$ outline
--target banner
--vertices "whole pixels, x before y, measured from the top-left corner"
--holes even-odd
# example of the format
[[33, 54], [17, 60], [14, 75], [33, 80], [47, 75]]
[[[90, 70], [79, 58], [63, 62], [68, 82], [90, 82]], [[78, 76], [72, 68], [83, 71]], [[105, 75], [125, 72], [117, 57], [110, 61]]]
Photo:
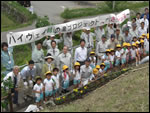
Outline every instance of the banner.
[[118, 23], [120, 24], [125, 20], [130, 17], [130, 10], [128, 9], [124, 11], [118, 14], [119, 15], [112, 14], [101, 16], [93, 17], [95, 18], [83, 19], [76, 20], [69, 22], [65, 23], [56, 25], [52, 25], [44, 27], [31, 30], [24, 31], [20, 32], [12, 32], [7, 34], [7, 39], [9, 47], [19, 45], [30, 43], [41, 39], [42, 38], [47, 35], [54, 34], [64, 33], [71, 32], [83, 29], [83, 28], [88, 27], [92, 28], [95, 27], [107, 24], [111, 22], [112, 23]]

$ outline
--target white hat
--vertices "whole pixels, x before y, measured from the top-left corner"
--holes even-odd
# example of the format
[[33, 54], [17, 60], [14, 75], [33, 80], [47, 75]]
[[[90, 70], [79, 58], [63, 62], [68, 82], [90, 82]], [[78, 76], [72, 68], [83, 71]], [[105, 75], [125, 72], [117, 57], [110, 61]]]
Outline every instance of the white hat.
[[88, 27], [84, 28], [87, 30], [90, 30], [90, 28]]
[[50, 34], [50, 37], [54, 37], [56, 35], [54, 34]]
[[45, 60], [49, 58], [53, 59], [54, 61], [54, 57], [50, 56], [46, 56], [45, 59]]

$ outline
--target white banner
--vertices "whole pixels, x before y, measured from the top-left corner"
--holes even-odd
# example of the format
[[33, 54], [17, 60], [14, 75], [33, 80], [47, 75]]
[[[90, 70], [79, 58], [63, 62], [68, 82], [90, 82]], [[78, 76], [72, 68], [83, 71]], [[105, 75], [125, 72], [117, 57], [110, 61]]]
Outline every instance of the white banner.
[[12, 46], [20, 45], [30, 43], [39, 40], [45, 36], [47, 35], [54, 34], [64, 33], [71, 32], [83, 29], [83, 28], [88, 27], [92, 28], [98, 26], [104, 25], [109, 23], [110, 22], [115, 23], [115, 22], [120, 24], [125, 20], [130, 17], [130, 10], [128, 9], [124, 11], [118, 14], [119, 15], [111, 14], [102, 16], [98, 16], [93, 18], [85, 19], [81, 19], [65, 23], [56, 25], [52, 25], [45, 27], [35, 29], [26, 31], [18, 32], [8, 33], [7, 35], [7, 39], [9, 47]]

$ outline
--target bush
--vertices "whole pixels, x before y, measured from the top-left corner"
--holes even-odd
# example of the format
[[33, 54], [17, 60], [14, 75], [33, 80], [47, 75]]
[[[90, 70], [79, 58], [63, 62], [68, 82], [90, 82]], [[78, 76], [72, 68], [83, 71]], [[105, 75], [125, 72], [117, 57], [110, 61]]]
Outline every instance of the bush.
[[40, 17], [38, 18], [35, 26], [36, 26], [36, 28], [44, 27], [50, 25], [49, 19], [48, 16], [44, 16], [43, 18]]

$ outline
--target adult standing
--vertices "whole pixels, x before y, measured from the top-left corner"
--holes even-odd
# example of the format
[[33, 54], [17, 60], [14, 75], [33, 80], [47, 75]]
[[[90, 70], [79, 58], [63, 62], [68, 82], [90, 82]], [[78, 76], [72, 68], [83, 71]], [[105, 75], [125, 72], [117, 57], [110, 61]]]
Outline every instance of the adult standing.
[[149, 9], [147, 8], [145, 8], [145, 13], [144, 12], [141, 16], [142, 19], [144, 16], [144, 14], [146, 14], [146, 16], [149, 22]]
[[145, 26], [145, 24], [142, 20], [141, 24], [141, 28], [140, 26], [138, 30], [138, 35], [139, 37], [143, 35], [141, 34], [147, 34], [147, 30]]
[[105, 52], [108, 47], [108, 46], [106, 42], [106, 36], [104, 34], [102, 37], [102, 41], [100, 41], [97, 45], [96, 50], [96, 54], [98, 58], [97, 59], [97, 64], [100, 64], [102, 61], [101, 57], [103, 56]]
[[122, 45], [125, 40], [121, 33], [120, 32], [120, 28], [116, 28], [116, 30], [115, 35], [116, 39], [119, 43], [120, 44]]
[[81, 64], [79, 65], [84, 65], [85, 61], [87, 58], [87, 48], [85, 46], [85, 40], [81, 39], [83, 40], [80, 40], [80, 47], [76, 48], [75, 53], [75, 55], [74, 59], [75, 57], [75, 62], [79, 62]]
[[94, 38], [95, 34], [91, 32], [90, 33], [90, 28], [88, 27], [87, 26], [86, 31], [84, 35], [82, 35], [81, 39], [84, 39], [86, 43], [85, 42], [85, 46], [87, 49], [88, 57], [90, 54], [90, 53], [94, 47], [93, 36]]
[[96, 41], [96, 46], [98, 42], [102, 40], [101, 37], [102, 39], [102, 35], [106, 34], [105, 33], [103, 26], [99, 26], [95, 28]]
[[53, 64], [54, 62], [56, 68], [58, 61], [58, 56], [60, 53], [59, 49], [55, 46], [58, 46], [56, 45], [56, 41], [54, 40], [52, 41], [51, 42], [51, 46], [52, 48], [47, 51], [47, 55], [48, 53], [52, 55], [54, 59]]
[[138, 33], [137, 24], [135, 23], [132, 24], [132, 30], [131, 28], [129, 32], [132, 38], [134, 37], [138, 37]]
[[35, 46], [35, 42], [33, 42], [31, 43], [32, 49], [32, 59], [35, 63], [35, 65], [37, 69], [37, 75], [40, 76], [41, 76], [42, 68], [44, 61], [44, 52], [42, 48], [42, 46], [40, 42], [36, 45]]
[[106, 28], [107, 34], [107, 38], [110, 38], [112, 33], [113, 35], [114, 33], [113, 23], [109, 23], [107, 26], [107, 30]]
[[5, 81], [9, 79], [10, 77], [13, 84], [14, 84], [12, 90], [11, 88], [11, 93], [14, 93], [13, 99], [13, 103], [17, 105], [18, 106], [19, 106], [18, 99], [18, 88], [20, 85], [21, 76], [19, 71], [19, 67], [18, 66], [14, 66], [13, 69], [13, 71], [8, 73], [4, 78], [3, 80]]
[[13, 54], [13, 47], [8, 47], [8, 44], [5, 42], [2, 43], [1, 56], [1, 62], [2, 66], [7, 70], [3, 73], [6, 75], [13, 70], [14, 63]]
[[68, 52], [68, 48], [69, 47], [65, 46], [63, 48], [63, 53], [61, 53], [58, 57], [58, 66], [57, 67], [61, 70], [64, 65], [66, 65], [70, 68], [68, 69], [72, 69], [72, 57], [70, 53]]
[[131, 43], [132, 39], [131, 35], [129, 33], [129, 28], [125, 28], [125, 31], [124, 36], [125, 42], [130, 43]]

